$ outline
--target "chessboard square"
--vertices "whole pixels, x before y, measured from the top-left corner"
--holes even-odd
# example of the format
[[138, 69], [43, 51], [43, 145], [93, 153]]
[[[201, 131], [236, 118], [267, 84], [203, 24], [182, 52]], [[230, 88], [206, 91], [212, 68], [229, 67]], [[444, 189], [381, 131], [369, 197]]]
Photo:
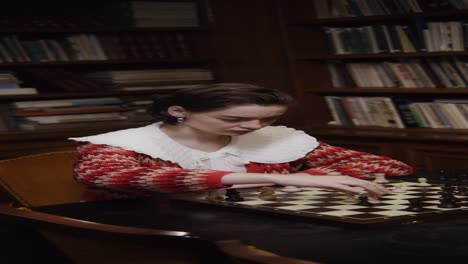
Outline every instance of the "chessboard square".
[[393, 199], [382, 198], [381, 201], [381, 203], [388, 204], [398, 205], [403, 204], [408, 204], [408, 201], [407, 200]]
[[306, 209], [317, 208], [317, 206], [305, 205], [291, 205], [289, 206], [285, 206], [275, 207], [278, 209], [288, 210], [295, 211], [304, 210]]
[[337, 205], [327, 206], [324, 208], [329, 208], [341, 210], [351, 210], [365, 208], [365, 206], [354, 205], [350, 204], [345, 204], [343, 205]]
[[289, 204], [318, 204], [322, 203], [321, 201], [311, 200], [302, 200], [290, 199], [288, 200], [281, 200], [282, 203]]
[[259, 205], [272, 204], [277, 202], [273, 201], [257, 200], [259, 199], [255, 200], [253, 200], [238, 202], [236, 202], [236, 204], [249, 205]]
[[425, 200], [424, 203], [431, 204], [440, 204], [440, 200], [436, 199], [437, 200]]
[[356, 211], [340, 210], [336, 210], [338, 211], [323, 212], [318, 214], [330, 216], [335, 216], [342, 217], [354, 215], [361, 214], [361, 212]]
[[406, 200], [412, 198], [418, 198], [421, 196], [414, 195], [408, 194], [410, 195], [404, 194], [397, 194], [399, 195], [395, 195], [394, 198], [397, 199], [402, 200]]
[[330, 192], [322, 190], [316, 189], [318, 190], [304, 191], [298, 192], [298, 194], [303, 195], [322, 195], [330, 193]]
[[405, 204], [393, 204], [391, 205], [377, 206], [377, 208], [379, 208], [387, 210], [397, 210], [406, 209], [408, 206], [408, 204], [404, 205]]
[[290, 199], [303, 200], [314, 200], [318, 199], [323, 198], [323, 196], [315, 195], [306, 195], [298, 194], [296, 195], [292, 195], [286, 196]]
[[427, 198], [434, 200], [437, 200], [441, 198], [441, 196], [439, 195], [431, 195], [429, 196], [425, 196], [423, 197]]
[[439, 205], [435, 205], [433, 206], [425, 206], [426, 209], [431, 209], [445, 211], [455, 210], [459, 210], [461, 208], [442, 208], [437, 206]]
[[416, 214], [413, 212], [405, 211], [390, 210], [386, 211], [374, 212], [374, 214], [376, 214], [390, 217], [395, 216], [412, 215]]

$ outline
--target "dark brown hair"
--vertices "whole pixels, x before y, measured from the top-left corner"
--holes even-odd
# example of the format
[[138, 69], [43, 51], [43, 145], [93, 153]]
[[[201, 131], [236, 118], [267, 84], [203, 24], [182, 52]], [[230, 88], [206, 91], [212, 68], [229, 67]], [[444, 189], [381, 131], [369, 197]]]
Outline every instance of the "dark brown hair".
[[249, 84], [235, 83], [218, 83], [216, 84], [202, 85], [194, 87], [180, 89], [168, 94], [160, 95], [155, 95], [153, 102], [150, 106], [149, 111], [155, 119], [155, 121], [161, 121], [168, 124], [177, 124], [176, 118], [168, 113], [167, 111], [170, 106], [180, 106], [191, 112], [204, 112], [222, 109], [228, 107], [233, 106], [253, 104], [260, 105], [282, 105], [289, 106], [295, 103], [293, 97], [279, 90], [271, 89]]

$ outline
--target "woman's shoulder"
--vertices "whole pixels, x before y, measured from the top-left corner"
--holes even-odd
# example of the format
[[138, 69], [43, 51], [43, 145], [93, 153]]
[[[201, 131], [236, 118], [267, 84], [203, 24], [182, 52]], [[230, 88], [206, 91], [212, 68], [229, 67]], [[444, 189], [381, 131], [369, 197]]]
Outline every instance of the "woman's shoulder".
[[125, 150], [129, 150], [134, 152], [148, 155], [154, 158], [167, 158], [167, 154], [165, 150], [169, 149], [164, 142], [166, 139], [159, 135], [159, 123], [154, 123], [143, 127], [133, 128], [109, 132], [96, 135], [81, 137], [72, 137], [68, 139], [78, 142], [78, 144], [88, 143], [95, 145], [103, 145], [120, 148]]
[[241, 136], [235, 139], [236, 141], [236, 146], [239, 147], [244, 154], [249, 160], [256, 162], [271, 163], [290, 162], [301, 158], [314, 149], [319, 145], [317, 140], [303, 131], [284, 126], [268, 126], [263, 128]]

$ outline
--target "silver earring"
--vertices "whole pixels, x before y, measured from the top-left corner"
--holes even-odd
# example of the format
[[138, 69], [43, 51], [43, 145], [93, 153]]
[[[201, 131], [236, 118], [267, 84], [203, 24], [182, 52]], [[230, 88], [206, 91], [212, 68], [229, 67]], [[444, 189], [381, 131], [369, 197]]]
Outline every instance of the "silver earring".
[[178, 117], [177, 120], [178, 123], [181, 123], [185, 121], [185, 117]]

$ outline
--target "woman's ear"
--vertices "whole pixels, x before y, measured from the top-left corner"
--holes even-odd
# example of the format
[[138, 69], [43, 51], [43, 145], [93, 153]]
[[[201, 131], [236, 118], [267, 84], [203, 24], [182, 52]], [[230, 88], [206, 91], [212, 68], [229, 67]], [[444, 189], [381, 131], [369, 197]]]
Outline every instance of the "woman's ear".
[[175, 117], [182, 117], [182, 118], [186, 117], [186, 114], [187, 112], [183, 107], [179, 106], [170, 106], [167, 111], [169, 114]]

